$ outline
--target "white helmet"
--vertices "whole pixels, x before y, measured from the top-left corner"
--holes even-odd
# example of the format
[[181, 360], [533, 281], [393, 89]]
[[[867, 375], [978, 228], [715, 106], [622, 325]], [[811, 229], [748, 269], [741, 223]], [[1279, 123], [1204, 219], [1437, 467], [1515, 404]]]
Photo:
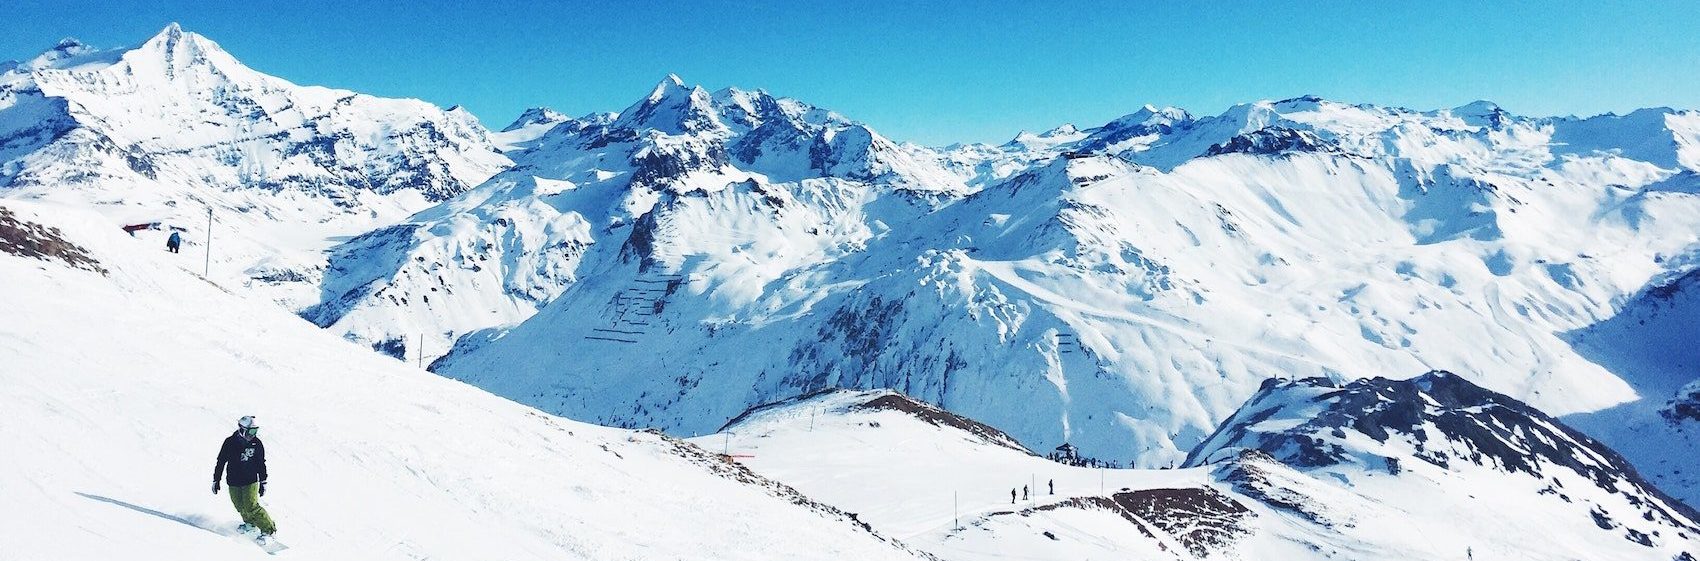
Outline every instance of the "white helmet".
[[246, 436], [257, 436], [259, 426], [254, 416], [243, 416], [238, 421], [238, 431]]

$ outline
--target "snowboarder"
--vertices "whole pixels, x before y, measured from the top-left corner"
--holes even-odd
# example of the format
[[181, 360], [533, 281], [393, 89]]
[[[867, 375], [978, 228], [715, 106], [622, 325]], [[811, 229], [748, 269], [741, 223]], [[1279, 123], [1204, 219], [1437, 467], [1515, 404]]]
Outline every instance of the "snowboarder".
[[1053, 495], [1055, 494], [1054, 485], [1054, 479], [1048, 480], [1049, 494]]
[[173, 231], [168, 238], [166, 245], [169, 252], [174, 253], [179, 253], [182, 240], [182, 238], [179, 232]]
[[229, 486], [229, 497], [244, 522], [237, 529], [244, 534], [257, 529], [259, 534], [255, 541], [264, 547], [276, 530], [275, 524], [258, 501], [265, 493], [267, 474], [263, 442], [257, 437], [259, 427], [253, 415], [239, 418], [237, 430], [223, 441], [216, 461], [212, 491], [215, 495], [219, 492], [221, 475]]
[[1028, 500], [1029, 494], [1029, 490], [1028, 486], [1022, 486], [1022, 491], [1021, 496], [1022, 500]]
[[1015, 504], [1016, 502], [1016, 495], [1017, 497], [1016, 491], [1013, 487], [1011, 490], [1011, 504]]

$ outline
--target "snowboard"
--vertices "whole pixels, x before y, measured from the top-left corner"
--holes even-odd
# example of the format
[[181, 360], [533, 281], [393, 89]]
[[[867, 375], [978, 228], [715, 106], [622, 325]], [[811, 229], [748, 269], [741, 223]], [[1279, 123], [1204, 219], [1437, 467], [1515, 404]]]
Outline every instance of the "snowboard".
[[257, 539], [259, 534], [257, 530], [242, 531], [239, 529], [231, 534], [234, 537], [254, 544], [269, 554], [274, 555], [289, 548], [288, 546], [277, 540], [275, 536], [269, 537], [266, 544], [261, 544]]
[[264, 551], [271, 555], [275, 555], [282, 551], [288, 549], [288, 546], [277, 540], [275, 536], [269, 538], [265, 544], [261, 544], [257, 541], [253, 542]]

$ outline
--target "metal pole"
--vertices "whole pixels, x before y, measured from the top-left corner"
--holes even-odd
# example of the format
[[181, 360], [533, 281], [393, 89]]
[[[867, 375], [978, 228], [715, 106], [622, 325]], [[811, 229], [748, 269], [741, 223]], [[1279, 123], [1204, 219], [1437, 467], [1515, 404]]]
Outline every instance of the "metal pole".
[[423, 368], [424, 340], [424, 335], [422, 332], [419, 336], [419, 342], [417, 356], [418, 364], [419, 368]]
[[953, 529], [960, 530], [961, 528], [959, 519], [958, 492], [953, 491]]
[[729, 441], [731, 434], [730, 430], [729, 432], [723, 433], [723, 455], [729, 456]]
[[1104, 468], [1100, 466], [1099, 472], [1100, 470], [1100, 496], [1104, 495]]
[[816, 409], [811, 407], [811, 414], [809, 430], [811, 433], [813, 429], [815, 421]]
[[205, 253], [205, 258], [203, 276], [210, 280], [210, 247], [212, 227], [213, 209], [209, 205], [208, 210], [208, 223], [206, 236]]

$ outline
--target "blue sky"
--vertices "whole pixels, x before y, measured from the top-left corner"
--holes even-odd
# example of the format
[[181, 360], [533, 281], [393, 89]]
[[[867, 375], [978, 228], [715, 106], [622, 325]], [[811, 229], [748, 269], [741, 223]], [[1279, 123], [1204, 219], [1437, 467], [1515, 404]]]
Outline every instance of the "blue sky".
[[218, 42], [253, 68], [294, 81], [465, 106], [498, 129], [528, 106], [546, 105], [571, 114], [620, 110], [670, 72], [706, 87], [762, 88], [838, 111], [894, 138], [931, 144], [1006, 140], [1021, 129], [1042, 130], [1067, 122], [1090, 127], [1149, 104], [1179, 106], [1198, 114], [1215, 114], [1238, 102], [1315, 94], [1337, 100], [1431, 109], [1487, 98], [1524, 115], [1593, 114], [1651, 106], [1700, 108], [1700, 2], [1104, 2], [793, 2], [625, 1], [600, 3], [262, 0], [213, 2], [157, 1], [7, 0], [0, 4], [0, 59], [28, 58], [68, 35], [98, 46], [136, 45], [173, 20]]

